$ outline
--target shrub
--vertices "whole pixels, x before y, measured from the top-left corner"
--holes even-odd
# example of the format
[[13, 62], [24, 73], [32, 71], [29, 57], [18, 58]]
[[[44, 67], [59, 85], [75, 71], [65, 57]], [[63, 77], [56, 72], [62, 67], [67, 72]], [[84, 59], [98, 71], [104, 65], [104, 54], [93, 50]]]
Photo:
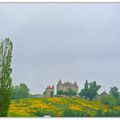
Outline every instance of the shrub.
[[110, 106], [108, 107], [112, 107], [117, 105], [117, 102], [115, 98], [111, 95], [109, 95], [102, 97], [101, 101], [105, 104]]
[[57, 93], [57, 95], [62, 95], [63, 93], [63, 91], [62, 90], [58, 90]]

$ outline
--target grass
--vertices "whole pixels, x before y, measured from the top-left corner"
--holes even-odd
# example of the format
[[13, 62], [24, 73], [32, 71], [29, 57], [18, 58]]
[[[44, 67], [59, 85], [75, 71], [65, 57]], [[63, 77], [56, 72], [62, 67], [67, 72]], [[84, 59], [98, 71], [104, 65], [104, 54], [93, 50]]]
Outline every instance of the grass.
[[[97, 116], [98, 111], [100, 110], [104, 113], [106, 113], [111, 109], [106, 105], [105, 105], [99, 101], [91, 101], [80, 98], [28, 98], [30, 99], [26, 99], [12, 100], [11, 103], [8, 114], [8, 117], [43, 117], [45, 115], [49, 115], [53, 117], [65, 117], [70, 116], [77, 117], [75, 116], [80, 117], [80, 116], [82, 117], [87, 116], [91, 117], [93, 116]], [[120, 106], [118, 106], [112, 109], [116, 110], [114, 111], [120, 112]]]

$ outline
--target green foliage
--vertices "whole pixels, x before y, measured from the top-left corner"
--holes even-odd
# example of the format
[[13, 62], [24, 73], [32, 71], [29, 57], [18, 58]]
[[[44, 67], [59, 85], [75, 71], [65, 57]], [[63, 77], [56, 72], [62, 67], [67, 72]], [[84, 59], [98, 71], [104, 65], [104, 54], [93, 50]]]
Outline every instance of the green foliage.
[[84, 87], [80, 92], [79, 94], [81, 98], [82, 96], [83, 98], [93, 100], [97, 94], [97, 92], [101, 87], [101, 86], [96, 84], [96, 81], [94, 81], [90, 83], [88, 83], [87, 79], [84, 86]]
[[98, 109], [100, 110], [96, 111], [95, 116], [100, 117], [104, 116], [103, 115], [103, 110], [102, 109]]
[[31, 114], [33, 114], [33, 116], [39, 117], [43, 117], [47, 115], [48, 116], [55, 117], [55, 114], [53, 112], [45, 110], [38, 110], [40, 109], [37, 110]]
[[9, 112], [7, 116], [12, 117], [29, 117], [21, 114], [19, 114], [12, 112], [10, 112], [10, 114]]
[[11, 99], [17, 99], [24, 98], [28, 98], [29, 96], [29, 89], [26, 84], [22, 83], [18, 86], [13, 86], [12, 89], [12, 94]]
[[120, 97], [118, 98], [117, 99], [117, 105], [120, 105]]
[[[33, 99], [29, 98], [31, 99], [17, 99], [12, 102], [11, 106], [14, 106], [12, 107], [11, 107], [8, 115], [12, 117], [13, 116], [21, 116], [27, 117], [31, 116], [36, 117], [42, 117], [45, 115], [49, 115], [52, 117], [85, 117], [110, 117], [114, 116], [115, 117], [120, 116], [120, 106], [116, 106], [111, 108], [107, 105], [105, 105], [100, 102], [95, 101], [91, 101], [79, 98], [50, 98], [52, 99], [46, 98], [36, 98], [38, 99], [31, 98]], [[30, 112], [29, 110], [30, 108]], [[42, 107], [39, 107], [40, 106]], [[51, 109], [52, 108], [54, 109]], [[25, 110], [27, 111], [24, 111]], [[21, 112], [22, 111], [24, 112]]]
[[118, 88], [114, 86], [114, 88], [113, 86], [110, 90], [110, 94], [112, 95], [117, 99], [118, 99], [120, 95], [119, 96]]
[[12, 83], [12, 79], [10, 75], [11, 75], [12, 70], [11, 66], [12, 50], [12, 43], [9, 38], [6, 38], [5, 40], [0, 43], [0, 116], [7, 116], [8, 110], [10, 103], [11, 89]]
[[89, 94], [88, 87], [89, 89], [89, 84], [87, 80], [86, 80], [83, 90], [82, 88], [79, 94], [81, 98], [82, 97], [86, 99], [88, 98]]
[[106, 112], [104, 112], [100, 109], [96, 112], [95, 116], [98, 117], [120, 117], [120, 112], [119, 111], [111, 110], [110, 110]]
[[62, 90], [58, 90], [57, 93], [57, 95], [62, 95], [63, 93], [63, 91]]
[[107, 95], [103, 97], [102, 97], [101, 101], [105, 104], [110, 106], [108, 107], [112, 107], [117, 105], [117, 102], [115, 98], [113, 98], [115, 97], [111, 95]]
[[109, 95], [103, 97], [101, 100], [103, 103], [109, 105], [111, 107], [118, 105], [120, 105], [120, 94], [117, 87], [113, 86], [115, 87], [111, 87], [109, 94]]
[[73, 96], [77, 94], [75, 91], [69, 88], [70, 89], [67, 89], [64, 93], [62, 90], [58, 90], [57, 93], [57, 95], [64, 95], [62, 94], [69, 96]]
[[83, 111], [72, 110], [68, 108], [64, 110], [63, 116], [66, 117], [86, 117], [88, 115]]
[[89, 84], [87, 80], [86, 79], [85, 86], [85, 90], [88, 90], [88, 86]]
[[76, 95], [76, 92], [73, 90], [69, 88], [70, 89], [68, 89], [63, 93], [68, 96], [72, 96]]
[[101, 96], [98, 94], [97, 94], [94, 99], [96, 101], [100, 101], [101, 100]]

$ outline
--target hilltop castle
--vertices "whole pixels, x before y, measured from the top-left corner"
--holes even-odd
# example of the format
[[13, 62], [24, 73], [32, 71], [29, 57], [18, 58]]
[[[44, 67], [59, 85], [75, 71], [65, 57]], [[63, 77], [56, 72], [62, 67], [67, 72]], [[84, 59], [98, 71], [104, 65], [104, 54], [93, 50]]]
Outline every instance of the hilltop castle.
[[57, 94], [60, 90], [61, 92], [62, 90], [63, 94], [70, 89], [76, 93], [77, 95], [78, 91], [78, 86], [75, 80], [74, 84], [72, 84], [72, 83], [67, 81], [67, 82], [62, 83], [62, 82], [63, 81], [59, 80], [57, 86]]
[[[76, 96], [78, 93], [78, 86], [76, 82], [76, 81], [73, 83], [67, 81], [67, 82], [62, 83], [62, 80], [59, 80], [57, 86], [56, 85], [57, 91], [57, 95], [60, 95], [59, 93], [61, 92], [61, 95], [65, 95], [65, 93], [69, 91], [70, 90], [74, 92]], [[45, 97], [50, 97], [54, 96], [54, 85], [51, 85], [47, 86], [47, 87], [44, 93]]]
[[[56, 95], [55, 93], [55, 89], [54, 85], [51, 85], [47, 86], [43, 94], [40, 94], [30, 95], [31, 98], [39, 98], [39, 97], [43, 98], [46, 97], [44, 98], [57, 97], [69, 97], [67, 96], [72, 97], [79, 97], [78, 94], [78, 86], [76, 81], [73, 83], [66, 81], [68, 82], [62, 82], [62, 80], [59, 80], [56, 86]], [[98, 100], [98, 101], [103, 97], [108, 95], [109, 94], [104, 91], [100, 94], [97, 93], [97, 94], [94, 99], [94, 100]]]

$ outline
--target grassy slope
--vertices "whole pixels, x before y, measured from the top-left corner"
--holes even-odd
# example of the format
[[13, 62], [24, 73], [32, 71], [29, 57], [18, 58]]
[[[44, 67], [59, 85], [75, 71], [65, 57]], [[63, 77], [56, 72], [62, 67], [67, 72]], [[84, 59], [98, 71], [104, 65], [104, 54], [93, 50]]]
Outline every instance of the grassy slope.
[[[52, 116], [61, 117], [62, 117], [64, 113], [67, 109], [78, 112], [83, 112], [87, 114], [87, 116], [94, 116], [95, 112], [100, 109], [105, 112], [109, 110], [108, 106], [105, 105], [100, 102], [94, 101], [89, 101], [84, 99], [78, 98], [40, 98], [36, 99], [24, 99], [16, 100], [12, 101], [10, 107], [8, 115], [10, 117], [15, 117], [13, 116], [22, 117], [39, 116], [48, 115], [48, 114]], [[120, 110], [120, 107], [116, 107], [116, 109]]]

